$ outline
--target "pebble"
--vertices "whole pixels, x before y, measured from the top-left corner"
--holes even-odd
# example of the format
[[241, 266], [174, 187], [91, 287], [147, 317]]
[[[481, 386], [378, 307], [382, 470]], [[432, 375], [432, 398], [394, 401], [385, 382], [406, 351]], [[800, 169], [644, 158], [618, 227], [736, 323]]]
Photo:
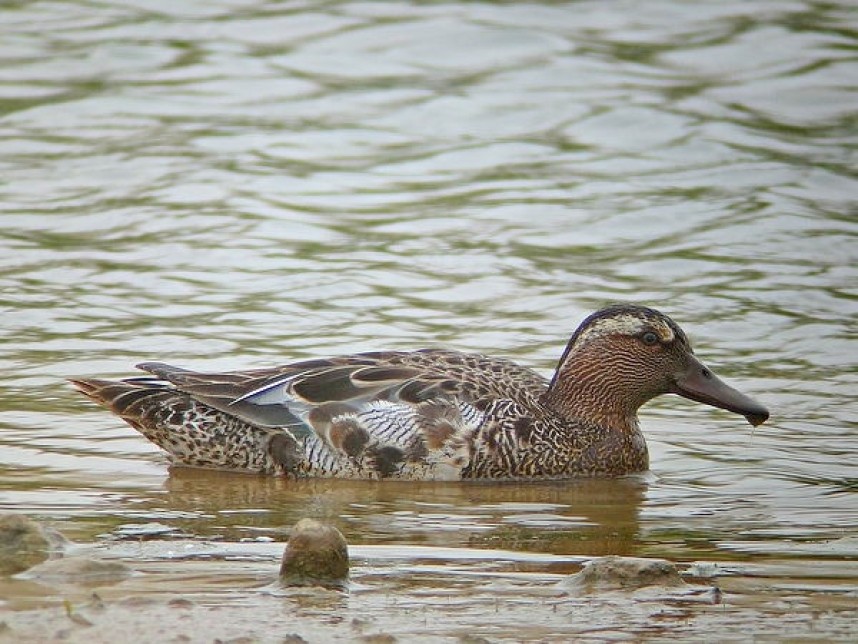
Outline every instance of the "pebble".
[[317, 586], [343, 588], [348, 581], [349, 561], [347, 542], [341, 532], [332, 526], [323, 524], [313, 519], [301, 519], [292, 529], [289, 541], [283, 555], [280, 573], [281, 582], [289, 586]]

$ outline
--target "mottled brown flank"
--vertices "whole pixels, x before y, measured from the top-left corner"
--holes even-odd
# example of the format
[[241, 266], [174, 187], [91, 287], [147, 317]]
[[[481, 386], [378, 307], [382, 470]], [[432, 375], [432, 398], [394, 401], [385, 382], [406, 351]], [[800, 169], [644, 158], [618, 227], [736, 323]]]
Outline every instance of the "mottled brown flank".
[[529, 443], [534, 430], [533, 421], [529, 418], [521, 417], [513, 420], [513, 428], [517, 439], [522, 443]]
[[404, 459], [404, 454], [402, 450], [393, 446], [386, 446], [378, 449], [372, 456], [375, 468], [381, 477], [388, 477], [395, 473]]
[[406, 451], [404, 456], [406, 461], [410, 463], [420, 463], [430, 455], [430, 451], [428, 448], [428, 443], [422, 440], [419, 440], [412, 443]]
[[286, 474], [296, 474], [303, 457], [302, 451], [299, 444], [291, 434], [281, 433], [272, 437], [269, 444], [269, 453], [274, 462], [280, 466]]
[[439, 421], [434, 423], [424, 426], [424, 438], [426, 447], [430, 450], [440, 450], [448, 440], [453, 437], [460, 428], [446, 421]]
[[347, 405], [334, 403], [330, 403], [317, 406], [311, 409], [308, 415], [308, 421], [313, 428], [320, 434], [326, 433], [332, 419], [337, 416], [349, 413], [352, 411]]
[[352, 457], [357, 457], [364, 449], [370, 438], [366, 429], [354, 418], [342, 418], [331, 423], [329, 434], [330, 444], [334, 447], [341, 450], [346, 454]]
[[[628, 305], [607, 308], [590, 316], [571, 337], [551, 383], [531, 370], [502, 359], [440, 350], [373, 352], [230, 373], [197, 373], [160, 363], [144, 363], [139, 367], [157, 376], [118, 382], [90, 379], [72, 381], [84, 394], [112, 411], [169, 454], [175, 464], [300, 476], [440, 478], [564, 478], [580, 476], [618, 476], [647, 469], [648, 452], [637, 422], [637, 408], [653, 397], [671, 390], [671, 381], [691, 349], [683, 332], [670, 319], [650, 309]], [[644, 346], [640, 336], [617, 330], [657, 328], [662, 339], [675, 338], [658, 346]]]
[[463, 422], [458, 406], [449, 401], [439, 400], [429, 403], [423, 403], [418, 406], [416, 422], [422, 433], [424, 444], [430, 450], [439, 450], [443, 448], [446, 442], [462, 429]]
[[479, 411], [484, 412], [490, 407], [493, 402], [491, 398], [487, 397], [483, 397], [478, 399], [473, 402], [473, 406]]

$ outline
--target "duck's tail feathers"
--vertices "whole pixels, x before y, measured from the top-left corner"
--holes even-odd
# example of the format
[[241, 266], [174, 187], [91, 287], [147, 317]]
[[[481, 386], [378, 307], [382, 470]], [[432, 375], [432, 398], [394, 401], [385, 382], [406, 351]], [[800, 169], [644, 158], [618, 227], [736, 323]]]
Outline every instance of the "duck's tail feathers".
[[150, 378], [140, 378], [118, 381], [82, 378], [68, 380], [79, 391], [98, 404], [108, 409], [166, 452], [174, 464], [196, 467], [237, 470], [264, 473], [290, 473], [300, 459], [297, 442], [286, 429], [261, 427], [207, 405], [161, 381]]

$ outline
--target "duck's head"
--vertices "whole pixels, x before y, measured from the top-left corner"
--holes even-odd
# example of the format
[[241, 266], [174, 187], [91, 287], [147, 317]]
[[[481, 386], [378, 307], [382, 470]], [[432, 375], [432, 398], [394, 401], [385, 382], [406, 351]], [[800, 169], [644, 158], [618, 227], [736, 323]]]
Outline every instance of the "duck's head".
[[686, 335], [674, 321], [656, 310], [636, 305], [624, 304], [607, 307], [589, 316], [573, 334], [561, 358], [545, 399], [559, 412], [601, 423], [633, 425], [639, 407], [658, 395], [670, 393], [743, 415], [755, 427], [769, 418], [769, 412], [765, 407], [724, 383], [696, 358]]

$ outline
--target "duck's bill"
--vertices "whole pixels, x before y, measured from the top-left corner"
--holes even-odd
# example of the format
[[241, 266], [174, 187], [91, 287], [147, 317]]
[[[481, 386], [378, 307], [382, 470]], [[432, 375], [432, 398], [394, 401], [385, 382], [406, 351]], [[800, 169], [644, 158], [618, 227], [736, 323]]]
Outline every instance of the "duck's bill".
[[716, 407], [742, 415], [754, 426], [760, 425], [769, 418], [769, 411], [762, 405], [723, 382], [695, 357], [691, 356], [691, 361], [688, 369], [677, 378], [673, 392], [686, 398]]

